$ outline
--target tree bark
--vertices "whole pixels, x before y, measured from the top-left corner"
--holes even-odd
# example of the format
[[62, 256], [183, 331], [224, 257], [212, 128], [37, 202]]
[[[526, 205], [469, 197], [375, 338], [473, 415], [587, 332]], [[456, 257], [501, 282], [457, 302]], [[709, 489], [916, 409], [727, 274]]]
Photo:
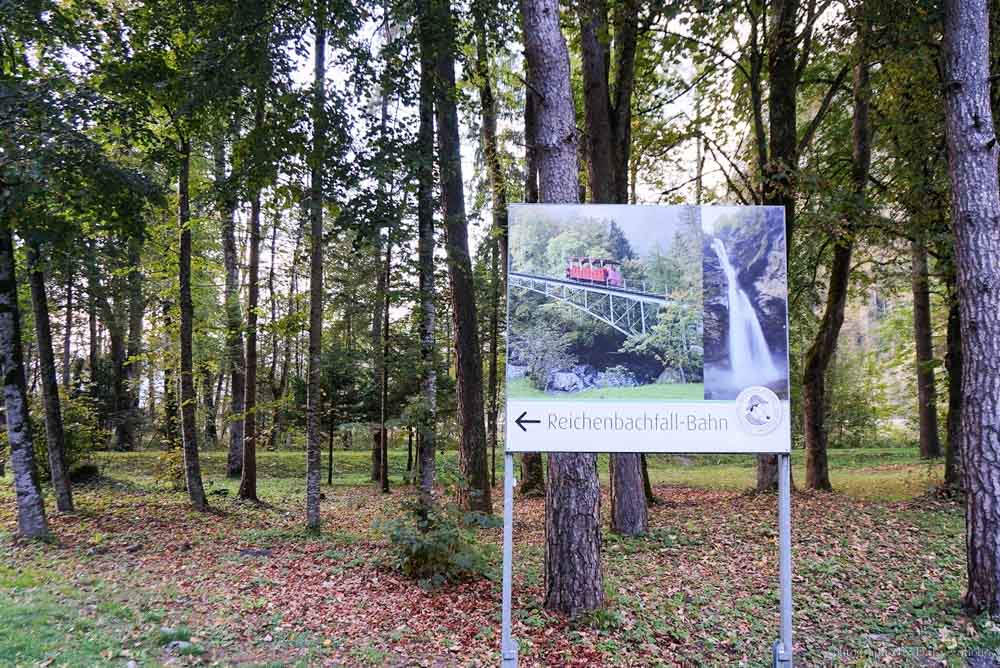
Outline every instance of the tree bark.
[[1000, 613], [1000, 481], [996, 474], [996, 463], [1000, 458], [1000, 189], [997, 172], [998, 150], [989, 95], [989, 37], [988, 4], [985, 0], [947, 0], [945, 4], [944, 46], [945, 115], [950, 175], [962, 342], [962, 456], [965, 474], [968, 590], [964, 603], [972, 613]]
[[[217, 414], [215, 390], [215, 376], [209, 364], [205, 364], [202, 368], [201, 381], [202, 379], [202, 398], [205, 411], [205, 425], [204, 432], [206, 449], [211, 449], [215, 447], [218, 441], [217, 424]], [[223, 374], [219, 374], [220, 381]]]
[[382, 362], [380, 393], [380, 473], [379, 478], [381, 492], [385, 494], [389, 493], [388, 451], [389, 437], [386, 424], [388, 407], [388, 367], [390, 323], [390, 283], [391, 261], [391, 226], [387, 231], [385, 254], [384, 281], [385, 288], [383, 309]]
[[[595, 454], [550, 454], [548, 470], [546, 507], [545, 608], [573, 615], [596, 609], [604, 603], [603, 580], [601, 570], [600, 493]], [[578, 183], [575, 118], [570, 83], [569, 55], [559, 24], [559, 3], [554, 0], [522, 0], [521, 7], [529, 85], [538, 92], [537, 125], [535, 148], [538, 159], [540, 201], [548, 203], [576, 203], [578, 199]]]
[[435, 233], [433, 212], [434, 112], [434, 67], [436, 62], [429, 4], [430, 0], [422, 0], [419, 6], [418, 23], [420, 56], [419, 122], [417, 140], [417, 197], [419, 282], [420, 352], [421, 357], [420, 380], [423, 409], [419, 424], [418, 453], [419, 483], [422, 502], [428, 507], [433, 501], [433, 487], [435, 479], [436, 428], [437, 412], [437, 357], [435, 333], [436, 317], [434, 274]]
[[460, 142], [456, 95], [454, 54], [455, 50], [454, 24], [449, 0], [433, 0], [437, 25], [436, 67], [438, 87], [436, 102], [439, 160], [449, 274], [452, 295], [454, 334], [456, 357], [458, 418], [460, 426], [459, 461], [463, 481], [459, 487], [458, 498], [460, 505], [468, 510], [492, 513], [491, 491], [488, 468], [484, 414], [481, 352], [479, 342], [477, 313], [469, 247], [461, 167]]
[[934, 359], [927, 260], [927, 250], [922, 240], [914, 239], [911, 243], [913, 308], [916, 357], [916, 372], [918, 395], [919, 436], [921, 458], [935, 458], [940, 456], [940, 444], [938, 432], [937, 401], [933, 363]]
[[[630, 114], [638, 6], [631, 1], [615, 9], [616, 25], [614, 40], [616, 55], [624, 60], [615, 63], [618, 84], [613, 91], [610, 80], [611, 68], [607, 0], [586, 0], [578, 5], [584, 85], [584, 101], [589, 147], [589, 168], [591, 200], [595, 203], [627, 203], [628, 147], [621, 146], [619, 142], [630, 141], [630, 130], [619, 132], [619, 119], [630, 122]], [[640, 535], [648, 529], [648, 515], [642, 482], [641, 459], [637, 453], [621, 453], [610, 456], [611, 476], [612, 530], [623, 535]]]
[[35, 463], [31, 423], [29, 418], [22, 350], [13, 240], [9, 221], [0, 219], [0, 373], [3, 379], [3, 394], [10, 463], [13, 472], [17, 518], [17, 535], [26, 538], [46, 538], [50, 535]]
[[497, 113], [489, 62], [486, 23], [486, 9], [484, 0], [480, 0], [474, 4], [473, 11], [477, 50], [476, 64], [482, 119], [482, 144], [490, 181], [492, 201], [492, 226], [490, 234], [490, 308], [489, 320], [490, 354], [487, 383], [489, 398], [487, 416], [487, 440], [492, 459], [490, 467], [491, 485], [496, 486], [496, 454], [498, 443], [499, 390], [500, 381], [498, 373], [500, 341], [499, 337], [501, 297], [508, 267], [507, 250], [507, 188], [499, 153], [497, 134]]
[[196, 416], [195, 412], [196, 402], [193, 368], [193, 304], [191, 290], [192, 237], [190, 227], [189, 189], [190, 147], [188, 139], [182, 139], [180, 147], [180, 160], [178, 182], [178, 222], [180, 230], [179, 273], [180, 301], [180, 355], [181, 417], [185, 478], [190, 501], [197, 510], [204, 511], [209, 509], [202, 482], [198, 449]]
[[[244, 436], [241, 479], [238, 495], [240, 499], [258, 502], [257, 485], [256, 454], [258, 420], [256, 415], [258, 358], [257, 341], [257, 314], [259, 298], [259, 274], [261, 234], [260, 229], [260, 190], [256, 187], [251, 197], [251, 210], [249, 222], [250, 254], [248, 273], [247, 333], [246, 340], [246, 377], [244, 409]], [[263, 124], [263, 109], [261, 104], [257, 113], [257, 129]]]
[[52, 482], [55, 492], [57, 509], [61, 512], [73, 512], [73, 502], [65, 456], [65, 439], [56, 372], [56, 365], [54, 356], [44, 275], [39, 263], [39, 248], [32, 242], [28, 248], [29, 279], [35, 324], [36, 337], [38, 345], [44, 407], [46, 438], [48, 459]]
[[323, 213], [324, 193], [322, 185], [322, 171], [326, 137], [325, 90], [326, 66], [326, 2], [316, 2], [315, 7], [315, 32], [313, 97], [312, 104], [313, 144], [310, 159], [310, 299], [309, 320], [307, 405], [306, 409], [307, 455], [306, 519], [309, 530], [318, 531], [320, 527], [321, 429], [321, 376], [323, 277]]
[[138, 237], [131, 237], [128, 242], [129, 273], [127, 279], [128, 307], [128, 333], [125, 364], [123, 370], [124, 380], [123, 384], [125, 415], [120, 427], [118, 449], [123, 450], [132, 450], [138, 445], [139, 411], [139, 387], [141, 383], [142, 365], [141, 361], [143, 325], [145, 309], [145, 299], [143, 293], [143, 276], [141, 270], [142, 239]]
[[870, 89], [867, 41], [868, 37], [868, 25], [864, 2], [856, 10], [859, 14], [855, 19], [857, 26], [854, 54], [853, 106], [852, 131], [853, 154], [852, 163], [853, 204], [847, 213], [843, 231], [836, 240], [824, 314], [814, 341], [807, 353], [803, 381], [803, 403], [806, 458], [806, 486], [810, 489], [830, 491], [832, 487], [829, 477], [825, 420], [827, 408], [825, 378], [829, 363], [836, 349], [848, 294], [855, 230], [861, 226], [867, 214], [866, 192], [870, 169], [871, 153], [869, 114]]
[[73, 326], [73, 284], [74, 278], [71, 268], [67, 268], [66, 288], [65, 317], [63, 335], [62, 364], [62, 384], [63, 388], [68, 395], [70, 391], [71, 376], [70, 371], [72, 356], [71, 355], [71, 341]]
[[[179, 412], [177, 398], [177, 390], [173, 354], [166, 354], [163, 365], [164, 377], [164, 411], [162, 432], [164, 436], [166, 450], [172, 450], [181, 446]], [[171, 312], [172, 305], [168, 302], [164, 302], [162, 306], [164, 321], [164, 327], [168, 332], [164, 345], [169, 346], [172, 338], [172, 333], [169, 333], [172, 327]]]
[[224, 142], [218, 137], [213, 148], [215, 185], [222, 192], [217, 203], [222, 223], [223, 254], [226, 275], [224, 293], [226, 324], [226, 360], [230, 377], [230, 410], [226, 417], [229, 427], [229, 442], [227, 462], [227, 476], [231, 478], [241, 478], [244, 435], [243, 419], [245, 394], [245, 362], [243, 341], [238, 259], [235, 230], [235, 202], [228, 191]]

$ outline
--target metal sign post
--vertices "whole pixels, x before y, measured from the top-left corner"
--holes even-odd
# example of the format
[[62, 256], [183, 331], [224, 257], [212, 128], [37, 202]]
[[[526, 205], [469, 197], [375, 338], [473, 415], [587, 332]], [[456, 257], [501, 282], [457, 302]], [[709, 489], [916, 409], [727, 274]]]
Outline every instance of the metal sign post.
[[[726, 454], [770, 454], [778, 457], [778, 489], [780, 633], [773, 646], [773, 668], [792, 668], [792, 634], [790, 465], [791, 427], [789, 398], [787, 301], [783, 207], [679, 207], [600, 205], [510, 205], [509, 213], [508, 313], [504, 425], [505, 441], [501, 667], [517, 668], [518, 646], [512, 635], [512, 595], [514, 452]], [[670, 311], [685, 313], [683, 331], [669, 330], [681, 345], [680, 357], [651, 370], [637, 363], [635, 371], [608, 359], [627, 361], [625, 342], [646, 337], [670, 319]], [[660, 285], [650, 286], [634, 277], [656, 274], [659, 260], [670, 255], [676, 245], [680, 277], [659, 275]], [[576, 329], [582, 335], [555, 356], [549, 348]], [[554, 262], [553, 248], [570, 252]], [[581, 255], [599, 247], [604, 257]], [[665, 400], [663, 385], [675, 387]], [[533, 317], [544, 307], [547, 318]], [[701, 248], [701, 260], [690, 251]]]

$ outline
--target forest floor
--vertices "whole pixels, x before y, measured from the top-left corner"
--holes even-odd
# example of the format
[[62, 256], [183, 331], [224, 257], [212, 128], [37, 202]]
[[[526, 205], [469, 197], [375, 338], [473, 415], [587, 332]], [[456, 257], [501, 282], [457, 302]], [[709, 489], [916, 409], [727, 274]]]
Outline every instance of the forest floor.
[[[165, 489], [154, 477], [156, 454], [102, 455], [102, 481], [76, 488], [77, 514], [50, 516], [55, 544], [18, 544], [9, 538], [14, 526], [14, 502], [8, 474], [0, 486], [0, 666], [185, 665], [286, 666], [493, 666], [498, 664], [500, 593], [498, 577], [424, 591], [392, 570], [388, 541], [372, 525], [397, 513], [410, 488], [398, 486], [386, 497], [364, 482], [367, 452], [338, 452], [336, 485], [324, 488], [323, 529], [319, 536], [304, 533], [303, 453], [261, 453], [261, 507], [235, 501], [236, 482], [224, 479], [224, 453], [212, 452], [205, 456], [205, 475], [213, 510], [206, 515], [190, 510], [183, 494]], [[519, 499], [515, 506], [515, 636], [520, 642], [521, 666], [767, 666], [777, 630], [776, 498], [745, 493], [753, 474], [751, 459], [653, 457], [650, 465], [660, 503], [651, 508], [649, 535], [629, 540], [605, 533], [603, 558], [608, 605], [601, 612], [570, 622], [542, 608], [543, 501]], [[834, 485], [844, 491], [832, 494], [796, 493], [793, 498], [796, 666], [965, 666], [968, 655], [995, 653], [1000, 645], [1000, 628], [987, 620], [965, 618], [960, 609], [964, 572], [962, 507], [923, 493], [940, 475], [940, 467], [919, 463], [910, 450], [834, 451]], [[482, 529], [480, 540], [499, 546], [500, 529]], [[399, 476], [405, 463], [405, 451], [393, 451], [390, 463]]]

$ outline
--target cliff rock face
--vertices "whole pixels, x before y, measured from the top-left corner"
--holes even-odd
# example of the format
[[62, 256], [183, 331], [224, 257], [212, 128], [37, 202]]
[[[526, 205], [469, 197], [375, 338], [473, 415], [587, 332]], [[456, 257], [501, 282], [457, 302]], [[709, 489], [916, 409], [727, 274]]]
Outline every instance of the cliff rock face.
[[787, 352], [787, 329], [786, 256], [783, 232], [784, 228], [781, 209], [777, 207], [757, 208], [750, 215], [735, 216], [718, 224], [712, 233], [706, 233], [703, 238], [704, 332], [704, 356], [706, 368], [728, 366], [728, 312], [727, 281], [718, 257], [712, 246], [713, 239], [718, 238], [725, 245], [730, 261], [737, 273], [738, 283], [753, 305], [772, 356], [782, 361]]

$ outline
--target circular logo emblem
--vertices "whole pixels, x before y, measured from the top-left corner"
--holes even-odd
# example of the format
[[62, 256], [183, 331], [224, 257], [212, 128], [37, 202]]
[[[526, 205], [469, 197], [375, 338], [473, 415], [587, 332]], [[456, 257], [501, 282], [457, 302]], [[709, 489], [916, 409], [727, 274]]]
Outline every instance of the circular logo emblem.
[[780, 399], [771, 389], [761, 386], [751, 386], [741, 391], [736, 400], [736, 407], [738, 420], [746, 432], [755, 435], [765, 435], [774, 431], [782, 421], [782, 405]]

